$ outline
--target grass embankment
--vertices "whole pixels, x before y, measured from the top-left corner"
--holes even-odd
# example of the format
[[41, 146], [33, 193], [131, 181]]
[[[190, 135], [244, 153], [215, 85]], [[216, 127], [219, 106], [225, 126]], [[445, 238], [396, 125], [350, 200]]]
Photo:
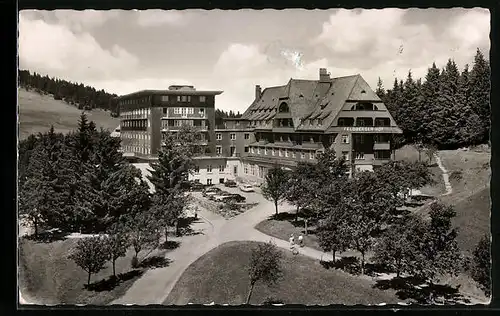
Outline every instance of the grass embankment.
[[[61, 100], [54, 100], [52, 96], [39, 94], [33, 91], [28, 91], [23, 88], [19, 88], [18, 93], [19, 115], [19, 135], [20, 139], [26, 138], [31, 134], [36, 134], [40, 132], [46, 132], [53, 125], [56, 132], [66, 133], [77, 128], [79, 117], [82, 111], [73, 105], [70, 105]], [[98, 129], [103, 128], [112, 131], [120, 124], [119, 119], [111, 117], [110, 112], [99, 109], [86, 112], [88, 119], [95, 122]]]
[[[68, 258], [71, 249], [75, 246], [78, 239], [74, 238], [45, 243], [33, 241], [22, 237], [19, 242], [19, 287], [24, 298], [29, 302], [40, 304], [90, 304], [101, 305], [106, 304], [123, 295], [127, 290], [145, 271], [147, 267], [136, 269], [131, 269], [131, 260], [135, 252], [130, 248], [125, 257], [119, 258], [116, 262], [116, 271], [120, 282], [111, 282], [112, 268], [111, 263], [107, 263], [105, 269], [91, 277], [91, 289], [85, 289], [88, 274]], [[167, 250], [156, 250], [147, 257], [155, 260], [163, 257]], [[165, 260], [157, 260], [152, 264], [165, 265]], [[139, 253], [140, 260], [146, 253]]]
[[[250, 304], [262, 304], [269, 296], [286, 304], [303, 304], [316, 305], [339, 304], [363, 304], [396, 303], [398, 299], [392, 290], [381, 290], [373, 288], [374, 282], [366, 279], [357, 278], [337, 270], [327, 270], [316, 260], [300, 255], [295, 256], [288, 251], [281, 250], [283, 254], [282, 264], [284, 271], [283, 277], [275, 287], [269, 287], [262, 283], [258, 282], [255, 287]], [[252, 249], [258, 244], [254, 242], [231, 242], [222, 245], [209, 252], [190, 265], [176, 284], [163, 304], [169, 305], [174, 304], [178, 305], [190, 303], [199, 304], [209, 303], [238, 305], [244, 303], [249, 289], [249, 282], [247, 269]]]
[[444, 203], [454, 205], [457, 215], [453, 222], [455, 226], [459, 228], [458, 237], [459, 246], [462, 250], [470, 254], [476, 246], [482, 236], [490, 233], [490, 224], [491, 202], [490, 186], [491, 174], [490, 164], [491, 154], [490, 150], [468, 151], [444, 151], [440, 152], [444, 166], [448, 171], [453, 192], [449, 195], [441, 198]]

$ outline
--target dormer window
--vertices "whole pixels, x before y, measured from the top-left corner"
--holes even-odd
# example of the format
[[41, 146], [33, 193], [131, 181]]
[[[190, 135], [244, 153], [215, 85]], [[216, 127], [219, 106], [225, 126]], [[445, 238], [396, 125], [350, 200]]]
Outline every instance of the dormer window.
[[367, 92], [364, 90], [362, 90], [361, 93], [364, 94]]
[[287, 104], [287, 103], [284, 102], [280, 104], [279, 108], [279, 112], [282, 113], [289, 113], [289, 108]]

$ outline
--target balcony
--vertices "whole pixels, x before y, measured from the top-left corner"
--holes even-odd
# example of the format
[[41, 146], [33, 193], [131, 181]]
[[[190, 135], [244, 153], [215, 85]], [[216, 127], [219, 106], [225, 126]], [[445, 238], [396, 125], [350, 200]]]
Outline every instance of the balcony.
[[375, 142], [373, 146], [373, 150], [389, 150], [391, 149], [390, 142]]

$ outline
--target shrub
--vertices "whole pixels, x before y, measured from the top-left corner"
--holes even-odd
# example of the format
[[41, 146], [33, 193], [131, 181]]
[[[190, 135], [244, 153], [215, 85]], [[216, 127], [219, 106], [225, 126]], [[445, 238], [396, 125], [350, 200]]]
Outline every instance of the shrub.
[[450, 179], [453, 180], [457, 181], [461, 181], [463, 177], [462, 171], [458, 170], [456, 170], [452, 172], [450, 176]]
[[134, 270], [135, 269], [139, 267], [139, 262], [137, 257], [135, 256], [133, 256], [131, 260], [131, 266]]

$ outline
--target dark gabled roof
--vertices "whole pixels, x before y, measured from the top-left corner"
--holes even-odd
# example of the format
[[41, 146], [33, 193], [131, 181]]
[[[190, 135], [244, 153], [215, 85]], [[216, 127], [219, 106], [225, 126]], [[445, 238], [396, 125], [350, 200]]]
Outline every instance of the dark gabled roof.
[[[290, 114], [293, 121], [295, 130], [299, 130], [308, 131], [313, 130], [324, 131], [332, 125], [346, 103], [350, 101], [361, 101], [382, 102], [376, 94], [361, 76], [355, 75], [333, 78], [327, 81], [290, 79], [286, 85], [267, 88], [263, 90], [260, 98], [255, 100], [245, 112], [241, 119], [254, 120], [267, 120], [273, 118], [276, 114], [279, 106], [282, 102], [286, 102], [290, 110]], [[313, 126], [309, 124], [304, 124], [305, 120], [317, 120], [321, 120], [321, 125], [317, 124]]]

